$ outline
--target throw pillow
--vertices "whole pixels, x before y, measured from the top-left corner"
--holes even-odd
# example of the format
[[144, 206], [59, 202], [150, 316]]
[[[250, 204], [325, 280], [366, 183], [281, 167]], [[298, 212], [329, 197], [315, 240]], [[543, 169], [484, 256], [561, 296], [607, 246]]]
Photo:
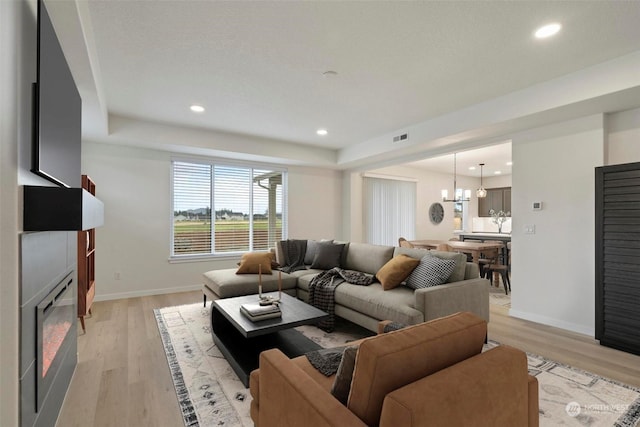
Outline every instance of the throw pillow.
[[318, 245], [325, 243], [332, 243], [334, 241], [325, 239], [319, 241], [313, 240], [307, 240], [307, 247], [305, 255], [304, 262], [307, 266], [308, 265], [312, 264], [316, 253]]
[[341, 257], [344, 246], [343, 244], [323, 243], [319, 243], [317, 246], [316, 253], [310, 268], [315, 269], [327, 270], [341, 266]]
[[336, 374], [331, 390], [331, 394], [339, 400], [343, 405], [347, 405], [353, 374], [358, 346], [349, 346], [344, 350], [341, 361]]
[[406, 285], [411, 288], [416, 289], [424, 288], [439, 285], [445, 283], [456, 267], [456, 260], [447, 260], [428, 254], [421, 259], [418, 265], [408, 277], [406, 281]]
[[258, 274], [260, 271], [264, 274], [272, 274], [272, 265], [273, 257], [271, 253], [267, 252], [251, 252], [243, 254], [239, 267], [235, 274]]
[[394, 257], [385, 264], [380, 269], [376, 274], [378, 281], [382, 284], [383, 290], [390, 290], [400, 285], [411, 273], [420, 262], [421, 261], [404, 254], [401, 254]]

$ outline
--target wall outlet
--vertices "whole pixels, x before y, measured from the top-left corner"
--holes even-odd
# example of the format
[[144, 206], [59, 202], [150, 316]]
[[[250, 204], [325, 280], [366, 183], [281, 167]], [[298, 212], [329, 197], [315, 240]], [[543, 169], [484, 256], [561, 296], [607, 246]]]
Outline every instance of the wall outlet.
[[524, 226], [524, 234], [535, 234], [535, 225], [531, 224], [529, 224]]
[[114, 275], [114, 279], [117, 280], [121, 280], [121, 273], [119, 272], [115, 272]]

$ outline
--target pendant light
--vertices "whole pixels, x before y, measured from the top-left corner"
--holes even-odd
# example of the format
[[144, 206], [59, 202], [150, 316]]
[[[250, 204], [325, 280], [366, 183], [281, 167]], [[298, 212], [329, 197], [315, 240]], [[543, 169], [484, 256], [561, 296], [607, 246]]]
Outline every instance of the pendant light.
[[456, 172], [457, 174], [456, 165], [456, 153], [454, 153], [454, 178], [453, 195], [453, 199], [448, 199], [448, 190], [444, 188], [441, 192], [442, 200], [444, 202], [464, 202], [470, 200], [470, 190], [465, 190], [463, 196], [462, 191], [458, 192], [457, 185], [457, 179]]
[[480, 163], [479, 165], [481, 168], [481, 181], [480, 186], [481, 187], [476, 190], [476, 196], [479, 198], [485, 198], [487, 195], [487, 191], [483, 186], [483, 169], [484, 163]]

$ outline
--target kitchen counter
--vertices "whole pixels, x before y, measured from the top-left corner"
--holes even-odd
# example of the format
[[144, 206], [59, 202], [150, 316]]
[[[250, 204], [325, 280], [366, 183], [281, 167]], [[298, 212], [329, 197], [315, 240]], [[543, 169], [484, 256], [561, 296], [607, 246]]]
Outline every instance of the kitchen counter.
[[469, 239], [486, 240], [499, 240], [507, 242], [511, 242], [511, 234], [507, 233], [502, 233], [480, 232], [464, 232], [460, 233], [456, 233], [462, 241]]

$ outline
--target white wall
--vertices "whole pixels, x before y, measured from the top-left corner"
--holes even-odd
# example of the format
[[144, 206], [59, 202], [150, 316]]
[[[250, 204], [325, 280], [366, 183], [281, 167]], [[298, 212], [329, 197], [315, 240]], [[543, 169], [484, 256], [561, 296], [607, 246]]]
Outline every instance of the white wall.
[[[513, 245], [512, 264], [513, 282], [511, 315], [594, 336], [595, 291], [594, 266], [594, 168], [603, 164], [604, 119], [601, 114], [529, 131], [513, 137], [512, 151], [514, 164], [512, 201], [513, 221], [512, 241]], [[544, 210], [532, 211], [530, 207], [532, 201], [542, 201]], [[525, 224], [535, 225], [535, 234], [523, 234]]]
[[612, 114], [607, 116], [607, 129], [608, 133], [607, 138], [606, 164], [610, 165], [627, 163], [640, 161], [640, 108]]
[[[441, 202], [441, 189], [448, 189], [449, 195], [453, 195], [453, 174], [441, 174], [418, 168], [413, 168], [405, 166], [394, 166], [368, 171], [375, 174], [409, 178], [417, 180], [417, 193], [416, 202], [417, 206], [416, 219], [416, 239], [428, 239], [447, 240], [453, 236], [454, 227], [453, 220], [454, 210], [453, 203]], [[457, 176], [457, 188], [470, 189], [472, 193], [471, 200], [466, 204], [468, 209], [466, 231], [470, 231], [472, 217], [477, 216], [478, 206], [474, 191], [479, 185], [479, 178]], [[428, 213], [430, 205], [435, 202], [440, 202], [444, 206], [445, 214], [443, 221], [439, 224], [434, 224], [430, 221]], [[354, 202], [362, 205], [362, 197]]]
[[[171, 153], [141, 148], [135, 148], [88, 142], [83, 144], [82, 171], [95, 181], [97, 197], [105, 203], [105, 225], [96, 231], [96, 286], [97, 299], [109, 299], [199, 289], [202, 283], [201, 274], [208, 270], [234, 267], [239, 258], [228, 258], [212, 261], [169, 263], [171, 214], [170, 199], [170, 165]], [[288, 187], [289, 191], [289, 238], [332, 238], [341, 236], [341, 198], [342, 188], [341, 173], [333, 170], [295, 167], [289, 167]], [[119, 273], [120, 279], [115, 281], [115, 273]]]
[[0, 348], [0, 420], [7, 425], [18, 425], [18, 351], [19, 347], [18, 338], [18, 200], [17, 166], [18, 136], [18, 115], [19, 105], [17, 91], [19, 76], [17, 63], [21, 48], [20, 33], [22, 17], [20, 11], [21, 3], [2, 1], [0, 5], [0, 86], [0, 253]]
[[493, 175], [495, 176], [483, 177], [483, 184], [485, 188], [493, 188], [512, 187], [512, 175]]

